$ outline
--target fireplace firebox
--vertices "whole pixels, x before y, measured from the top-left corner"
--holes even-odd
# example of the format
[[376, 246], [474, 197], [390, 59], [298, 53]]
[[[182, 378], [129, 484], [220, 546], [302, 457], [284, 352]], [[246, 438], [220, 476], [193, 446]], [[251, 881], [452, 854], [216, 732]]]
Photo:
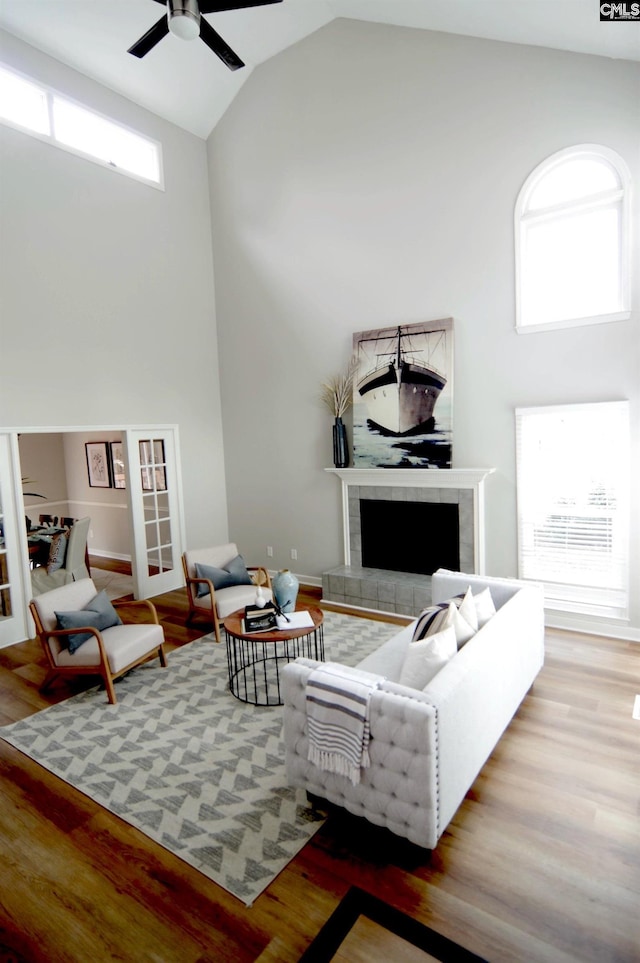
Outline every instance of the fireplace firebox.
[[460, 564], [459, 543], [459, 513], [457, 504], [450, 504], [374, 499], [363, 499], [360, 505], [362, 565], [366, 567], [427, 575], [431, 575], [440, 567], [459, 571]]

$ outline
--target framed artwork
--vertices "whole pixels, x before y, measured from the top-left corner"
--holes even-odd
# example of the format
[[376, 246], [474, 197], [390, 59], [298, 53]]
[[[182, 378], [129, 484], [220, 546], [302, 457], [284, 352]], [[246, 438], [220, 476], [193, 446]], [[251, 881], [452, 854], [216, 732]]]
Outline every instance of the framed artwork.
[[353, 465], [357, 468], [391, 467], [449, 469], [452, 461], [453, 367], [453, 319], [447, 318], [433, 321], [357, 332], [353, 335], [353, 352], [357, 364], [353, 386]]
[[114, 489], [126, 489], [126, 483], [122, 440], [110, 442], [110, 457], [112, 481]]
[[90, 487], [111, 488], [111, 483], [108, 444], [107, 442], [90, 442], [85, 444], [89, 483]]
[[167, 490], [166, 477], [166, 467], [164, 447], [164, 441], [160, 440], [145, 440], [139, 442], [142, 488], [144, 492], [157, 491], [162, 492]]

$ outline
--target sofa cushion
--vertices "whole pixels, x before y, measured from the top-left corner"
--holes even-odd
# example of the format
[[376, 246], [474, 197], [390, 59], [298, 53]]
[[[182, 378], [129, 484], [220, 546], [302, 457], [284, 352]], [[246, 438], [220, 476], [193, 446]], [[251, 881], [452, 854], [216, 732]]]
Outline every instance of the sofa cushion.
[[[196, 577], [207, 579], [212, 582], [215, 590], [241, 585], [249, 585], [253, 584], [243, 559], [241, 555], [236, 555], [224, 568], [220, 568], [202, 563], [195, 563]], [[200, 583], [196, 588], [197, 598], [210, 594], [209, 586]]]
[[496, 609], [493, 600], [489, 587], [488, 587], [481, 592], [473, 596], [478, 624], [478, 628], [482, 628], [496, 613]]
[[[93, 627], [102, 631], [114, 626], [123, 624], [121, 620], [108, 598], [105, 591], [101, 591], [82, 609], [66, 612], [55, 612], [58, 628], [65, 629], [88, 627]], [[89, 633], [78, 633], [67, 637], [66, 646], [73, 655], [81, 645], [94, 636]]]
[[451, 626], [455, 629], [458, 648], [462, 647], [477, 631], [477, 620], [473, 599], [469, 590], [464, 596], [459, 596], [431, 606], [423, 611], [418, 618], [413, 636], [413, 642], [437, 633]]
[[423, 689], [437, 673], [457, 652], [457, 642], [455, 630], [452, 625], [439, 632], [409, 644], [398, 683], [417, 689]]

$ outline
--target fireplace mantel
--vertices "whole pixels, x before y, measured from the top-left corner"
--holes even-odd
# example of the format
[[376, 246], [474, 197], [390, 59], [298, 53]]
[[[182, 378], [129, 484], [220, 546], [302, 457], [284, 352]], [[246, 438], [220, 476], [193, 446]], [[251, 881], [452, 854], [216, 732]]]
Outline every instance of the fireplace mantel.
[[[342, 487], [344, 545], [344, 564], [348, 566], [361, 564], [357, 547], [359, 535], [351, 531], [350, 502], [350, 491], [364, 487], [381, 489], [414, 489], [415, 498], [421, 500], [450, 501], [467, 500], [470, 510], [466, 519], [467, 532], [460, 535], [467, 541], [469, 560], [476, 574], [483, 574], [485, 569], [484, 534], [484, 483], [486, 478], [494, 472], [494, 468], [442, 469], [435, 470], [423, 469], [392, 469], [326, 468], [327, 472], [335, 474], [341, 479]], [[418, 489], [433, 489], [433, 495], [419, 494]], [[393, 497], [406, 498], [410, 494], [397, 492]], [[462, 492], [470, 493], [463, 497]]]
[[487, 476], [495, 472], [494, 468], [444, 469], [388, 469], [328, 468], [324, 471], [337, 474], [345, 485], [364, 485], [414, 487], [447, 488], [474, 489], [483, 483]]

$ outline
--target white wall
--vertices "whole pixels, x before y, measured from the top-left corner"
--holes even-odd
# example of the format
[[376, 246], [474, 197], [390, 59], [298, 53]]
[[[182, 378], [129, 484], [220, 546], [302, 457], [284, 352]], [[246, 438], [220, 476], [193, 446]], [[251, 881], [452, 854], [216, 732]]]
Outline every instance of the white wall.
[[[487, 572], [514, 576], [517, 562], [514, 427], [515, 406], [631, 398], [634, 430], [632, 586], [640, 582], [639, 453], [640, 356], [638, 274], [634, 280], [632, 321], [522, 336], [514, 331], [513, 209], [518, 192], [531, 169], [552, 152], [582, 142], [602, 143], [619, 152], [640, 184], [639, 142], [640, 66], [634, 63], [346, 20], [336, 21], [256, 70], [208, 141], [230, 531], [251, 561], [266, 563], [265, 546], [275, 546], [274, 565], [314, 576], [342, 562], [339, 483], [321, 470], [331, 464], [331, 417], [318, 403], [319, 383], [348, 361], [353, 331], [451, 316], [455, 318], [454, 467], [495, 467], [497, 471], [487, 483]], [[640, 628], [640, 597], [632, 591], [632, 625]], [[606, 457], [606, 448], [594, 445], [594, 457]], [[298, 562], [290, 562], [289, 549], [298, 549]], [[634, 214], [636, 238], [639, 219], [636, 195]]]
[[0, 427], [179, 424], [188, 543], [194, 547], [227, 538], [227, 521], [218, 368], [206, 147], [205, 142], [179, 129], [6, 34], [0, 33], [0, 60], [84, 104], [162, 142], [166, 190], [159, 191], [7, 127], [0, 126]]

